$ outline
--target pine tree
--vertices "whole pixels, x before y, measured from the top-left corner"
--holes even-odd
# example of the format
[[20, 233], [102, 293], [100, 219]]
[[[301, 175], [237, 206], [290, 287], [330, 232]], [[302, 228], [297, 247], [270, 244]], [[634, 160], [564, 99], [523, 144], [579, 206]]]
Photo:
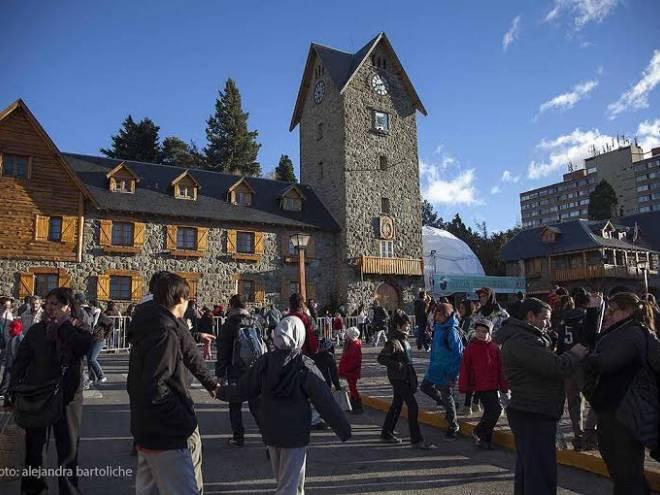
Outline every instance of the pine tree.
[[281, 155], [278, 165], [275, 170], [275, 179], [289, 182], [296, 183], [297, 181], [295, 174], [293, 163], [288, 155]]
[[188, 144], [176, 136], [171, 136], [164, 139], [162, 145], [162, 163], [168, 165], [175, 165], [185, 167], [194, 168], [203, 167], [205, 163], [204, 157], [200, 152], [193, 140]]
[[603, 179], [595, 188], [589, 196], [589, 200], [588, 213], [591, 220], [603, 220], [610, 219], [615, 212], [614, 209], [618, 202], [616, 193], [611, 185], [607, 181]]
[[150, 118], [144, 118], [140, 122], [136, 123], [130, 114], [124, 121], [117, 135], [112, 136], [112, 147], [109, 149], [100, 148], [100, 152], [111, 158], [157, 163], [160, 161], [159, 127]]
[[261, 175], [261, 167], [257, 160], [257, 155], [261, 145], [256, 142], [258, 131], [249, 131], [247, 124], [249, 114], [242, 110], [241, 98], [240, 93], [233, 79], [228, 79], [225, 85], [224, 92], [220, 90], [215, 106], [215, 113], [208, 118], [206, 131], [207, 139], [207, 145], [204, 150], [208, 167], [221, 171], [230, 172], [238, 172], [243, 175], [256, 176]]
[[422, 204], [422, 225], [427, 226], [438, 228], [443, 228], [445, 227], [443, 219], [437, 215], [432, 204], [428, 200], [423, 199]]

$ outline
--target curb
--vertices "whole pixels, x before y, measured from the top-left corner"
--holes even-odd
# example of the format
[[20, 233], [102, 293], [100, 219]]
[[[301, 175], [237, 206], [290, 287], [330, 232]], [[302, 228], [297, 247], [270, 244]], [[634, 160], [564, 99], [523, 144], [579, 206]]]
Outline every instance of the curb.
[[[598, 454], [593, 454], [571, 450], [558, 450], [557, 455], [558, 464], [575, 468], [609, 478], [609, 473], [606, 464]], [[446, 430], [448, 425], [444, 417], [438, 412], [432, 412], [420, 408], [418, 418], [420, 423]], [[507, 431], [495, 430], [493, 434], [493, 443], [509, 450], [515, 450], [515, 444], [513, 434]], [[361, 394], [362, 400], [364, 405], [383, 412], [387, 412], [390, 406], [390, 400]], [[645, 476], [650, 488], [655, 492], [660, 492], [660, 471], [645, 469]], [[470, 437], [476, 425], [459, 418], [460, 433]], [[407, 409], [405, 404], [402, 409], [401, 416], [407, 418]]]

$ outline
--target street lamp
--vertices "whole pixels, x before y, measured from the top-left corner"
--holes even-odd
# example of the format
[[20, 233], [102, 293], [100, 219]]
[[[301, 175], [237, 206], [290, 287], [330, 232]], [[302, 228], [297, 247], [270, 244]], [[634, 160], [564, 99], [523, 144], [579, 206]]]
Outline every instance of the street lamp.
[[646, 262], [644, 261], [638, 261], [637, 264], [637, 268], [642, 271], [644, 278], [644, 296], [645, 298], [647, 293], [648, 295], [648, 277], [647, 272], [648, 266]]
[[306, 293], [305, 270], [304, 252], [310, 240], [310, 235], [302, 233], [297, 233], [290, 236], [290, 241], [299, 254], [299, 291], [303, 301], [307, 302]]

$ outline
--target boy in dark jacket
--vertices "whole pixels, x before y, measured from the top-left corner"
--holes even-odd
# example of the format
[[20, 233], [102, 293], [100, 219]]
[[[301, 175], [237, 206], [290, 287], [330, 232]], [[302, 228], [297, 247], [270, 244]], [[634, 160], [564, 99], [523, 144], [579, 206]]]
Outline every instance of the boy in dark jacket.
[[394, 429], [398, 421], [402, 406], [405, 401], [408, 411], [408, 420], [412, 447], [427, 450], [435, 448], [433, 444], [425, 443], [419, 427], [418, 418], [418, 405], [414, 396], [418, 383], [416, 373], [412, 364], [412, 350], [408, 341], [408, 337], [411, 325], [408, 317], [402, 310], [397, 310], [392, 319], [394, 329], [390, 333], [388, 340], [378, 357], [378, 362], [387, 367], [387, 376], [393, 388], [393, 399], [382, 428], [381, 439], [389, 443], [401, 443], [401, 439], [394, 435]]
[[474, 338], [468, 345], [463, 355], [459, 377], [459, 392], [464, 393], [478, 392], [484, 411], [483, 415], [479, 423], [474, 429], [473, 436], [478, 447], [492, 449], [492, 436], [493, 430], [502, 412], [498, 394], [498, 390], [502, 392], [508, 391], [508, 386], [504, 377], [499, 347], [491, 339], [493, 323], [486, 319], [478, 319], [474, 325]]
[[335, 390], [341, 390], [335, 356], [335, 351], [333, 342], [329, 338], [325, 337], [320, 340], [318, 351], [312, 358], [330, 388], [334, 385]]
[[330, 425], [341, 440], [345, 441], [351, 437], [351, 427], [312, 360], [301, 354], [306, 334], [305, 326], [298, 317], [288, 316], [282, 319], [273, 332], [273, 343], [275, 350], [262, 356], [238, 382], [221, 388], [217, 397], [231, 403], [260, 398], [260, 427], [263, 439], [268, 447], [273, 470], [277, 483], [276, 493], [287, 494], [304, 493], [306, 457], [306, 447], [309, 443], [311, 415], [310, 401], [326, 422]]
[[156, 283], [153, 294], [153, 302], [143, 304], [136, 311], [129, 330], [131, 337], [131, 348], [127, 386], [130, 400], [131, 416], [131, 431], [137, 445], [138, 455], [138, 465], [136, 483], [137, 492], [152, 490], [162, 493], [193, 494], [201, 493], [203, 486], [201, 475], [201, 443], [196, 416], [188, 390], [186, 368], [190, 369], [213, 397], [218, 383], [208, 371], [183, 318], [188, 302], [189, 287], [186, 281], [178, 275], [170, 273], [162, 276]]

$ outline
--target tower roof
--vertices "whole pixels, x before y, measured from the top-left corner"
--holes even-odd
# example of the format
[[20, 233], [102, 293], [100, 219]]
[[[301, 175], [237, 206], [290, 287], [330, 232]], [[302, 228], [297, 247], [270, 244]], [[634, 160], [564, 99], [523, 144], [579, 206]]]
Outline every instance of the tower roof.
[[422, 103], [385, 33], [381, 32], [355, 53], [350, 53], [315, 43], [311, 44], [301, 82], [290, 126], [290, 132], [294, 129], [300, 121], [306, 96], [312, 84], [313, 69], [317, 58], [319, 57], [340, 94], [344, 92], [360, 68], [369, 57], [375, 48], [381, 43], [394, 62], [393, 72], [401, 78], [404, 88], [413, 102], [415, 108], [426, 116], [427, 112]]

